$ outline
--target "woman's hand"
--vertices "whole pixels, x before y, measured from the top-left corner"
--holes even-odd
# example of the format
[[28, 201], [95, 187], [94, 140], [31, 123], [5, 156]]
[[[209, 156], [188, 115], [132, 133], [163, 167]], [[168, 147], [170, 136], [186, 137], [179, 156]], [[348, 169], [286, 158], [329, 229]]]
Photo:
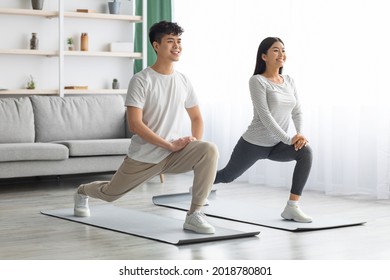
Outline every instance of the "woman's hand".
[[292, 141], [292, 145], [293, 144], [296, 151], [297, 151], [302, 148], [308, 144], [308, 141], [302, 134], [298, 133], [293, 137]]

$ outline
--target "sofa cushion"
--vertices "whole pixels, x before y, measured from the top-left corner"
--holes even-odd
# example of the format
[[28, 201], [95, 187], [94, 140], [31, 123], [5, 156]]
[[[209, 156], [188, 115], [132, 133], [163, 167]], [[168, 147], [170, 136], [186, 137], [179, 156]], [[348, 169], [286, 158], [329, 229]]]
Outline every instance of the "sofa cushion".
[[119, 95], [99, 96], [78, 96], [62, 97], [54, 96], [50, 97], [46, 96], [32, 96], [31, 99], [34, 111], [36, 142], [49, 142], [63, 140], [109, 139], [121, 138], [125, 138], [125, 109], [123, 97]]
[[13, 144], [0, 144], [0, 162], [24, 161], [45, 160], [63, 160], [67, 159], [69, 154], [68, 149], [66, 146], [60, 144], [50, 143], [17, 143]]
[[69, 151], [69, 156], [73, 157], [82, 156], [89, 156], [112, 155], [123, 155], [127, 154], [128, 148], [132, 139], [123, 138], [121, 139], [110, 139], [88, 140], [80, 140], [60, 141], [56, 142], [64, 145], [68, 147]]
[[35, 137], [34, 126], [34, 119], [32, 106], [29, 97], [23, 97], [21, 98], [0, 98], [0, 143], [29, 143], [34, 142]]

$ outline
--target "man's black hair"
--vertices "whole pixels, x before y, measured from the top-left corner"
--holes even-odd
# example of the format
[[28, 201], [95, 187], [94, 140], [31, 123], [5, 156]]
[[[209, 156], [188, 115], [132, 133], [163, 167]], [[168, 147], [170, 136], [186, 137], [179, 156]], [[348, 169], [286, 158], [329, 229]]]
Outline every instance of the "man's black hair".
[[149, 40], [152, 45], [155, 41], [159, 43], [161, 43], [162, 37], [165, 35], [173, 34], [174, 35], [179, 36], [185, 31], [176, 23], [164, 21], [159, 22], [152, 25], [149, 31]]

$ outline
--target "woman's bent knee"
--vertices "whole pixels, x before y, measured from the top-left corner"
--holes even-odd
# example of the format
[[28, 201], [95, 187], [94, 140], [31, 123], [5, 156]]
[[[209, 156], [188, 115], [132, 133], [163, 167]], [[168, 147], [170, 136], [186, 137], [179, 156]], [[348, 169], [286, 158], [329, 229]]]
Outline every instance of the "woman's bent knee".
[[312, 148], [308, 145], [306, 146], [302, 149], [303, 157], [304, 157], [308, 160], [312, 161], [313, 157]]

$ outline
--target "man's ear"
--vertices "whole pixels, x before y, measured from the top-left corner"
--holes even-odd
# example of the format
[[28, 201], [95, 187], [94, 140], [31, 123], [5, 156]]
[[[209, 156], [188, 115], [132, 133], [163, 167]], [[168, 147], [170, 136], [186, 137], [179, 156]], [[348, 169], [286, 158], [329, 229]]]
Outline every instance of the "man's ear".
[[152, 45], [155, 51], [156, 53], [159, 47], [159, 43], [156, 41], [154, 41]]

